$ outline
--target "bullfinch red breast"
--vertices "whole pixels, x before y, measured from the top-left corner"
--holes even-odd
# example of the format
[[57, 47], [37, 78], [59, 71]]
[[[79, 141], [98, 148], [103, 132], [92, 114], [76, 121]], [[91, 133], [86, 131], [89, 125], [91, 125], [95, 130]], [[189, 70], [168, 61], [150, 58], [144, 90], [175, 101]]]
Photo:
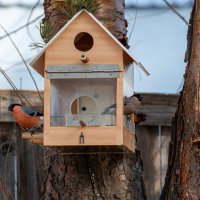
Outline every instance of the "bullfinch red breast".
[[22, 105], [18, 104], [11, 104], [8, 108], [9, 111], [11, 111], [14, 118], [17, 124], [21, 127], [23, 131], [32, 131], [30, 132], [37, 130], [43, 123], [43, 114], [33, 110], [27, 107], [23, 107]]

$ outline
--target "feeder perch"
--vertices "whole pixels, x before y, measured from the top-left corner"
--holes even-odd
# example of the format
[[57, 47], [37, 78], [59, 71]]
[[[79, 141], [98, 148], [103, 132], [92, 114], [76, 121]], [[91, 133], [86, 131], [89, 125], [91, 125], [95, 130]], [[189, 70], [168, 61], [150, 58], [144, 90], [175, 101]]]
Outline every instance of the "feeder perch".
[[80, 59], [83, 63], [87, 63], [88, 61], [88, 59], [86, 55], [81, 55]]

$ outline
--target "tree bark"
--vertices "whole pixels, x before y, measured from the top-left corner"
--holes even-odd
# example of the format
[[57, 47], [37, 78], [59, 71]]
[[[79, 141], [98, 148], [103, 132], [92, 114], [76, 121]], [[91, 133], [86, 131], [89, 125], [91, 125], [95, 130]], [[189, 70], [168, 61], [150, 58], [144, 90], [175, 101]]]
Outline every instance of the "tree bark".
[[[139, 152], [136, 149], [135, 153], [123, 152], [118, 154], [112, 153], [108, 153], [106, 147], [99, 150], [91, 150], [92, 147], [88, 148], [93, 153], [89, 154], [83, 154], [79, 155], [67, 154], [70, 149], [53, 147], [55, 148], [45, 148], [44, 169], [44, 178], [42, 190], [43, 196], [45, 200], [52, 199], [71, 200], [69, 199], [86, 200], [98, 200], [103, 199], [107, 200], [111, 199], [132, 200], [141, 200], [146, 199], [145, 191], [142, 176], [142, 163]], [[101, 9], [96, 12], [95, 16], [99, 18], [110, 31], [127, 47], [126, 32], [126, 28], [127, 24], [124, 18], [124, 0], [116, 0], [108, 1], [104, 0]], [[49, 20], [53, 25], [53, 35], [65, 24], [59, 22], [64, 19], [62, 15], [60, 15], [58, 10], [52, 8], [53, 0], [45, 0], [44, 4], [45, 14], [44, 22]], [[71, 151], [77, 148], [75, 147], [71, 147]], [[93, 151], [99, 151], [95, 155]], [[58, 151], [66, 153], [57, 153]]]
[[[128, 41], [126, 36], [127, 32], [127, 30], [126, 29], [128, 25], [124, 15], [124, 9], [125, 5], [124, 0], [115, 0], [117, 1], [111, 0], [96, 0], [96, 1], [101, 3], [101, 8], [97, 10], [94, 14], [104, 25], [124, 46], [128, 47]], [[51, 22], [53, 26], [53, 35], [57, 33], [64, 25], [63, 21], [64, 21], [68, 20], [66, 15], [63, 15], [59, 9], [56, 8], [60, 6], [62, 6], [61, 7], [65, 5], [61, 2], [57, 3], [57, 1], [55, 0], [44, 0], [44, 7], [45, 17], [42, 22]]]
[[107, 200], [112, 199], [130, 200], [139, 199], [146, 199], [142, 176], [142, 164], [139, 153], [131, 154], [118, 154], [110, 153], [112, 154], [98, 152], [100, 154], [64, 155], [54, 154], [54, 151], [48, 150], [46, 153], [45, 165], [44, 184], [43, 190], [44, 194], [44, 199], [69, 199], [98, 200], [103, 199]]
[[181, 199], [187, 199], [196, 200], [200, 199], [200, 137], [200, 69], [200, 0], [194, 1], [194, 5], [190, 20], [190, 24], [188, 28], [188, 45], [186, 53], [185, 60], [187, 64], [185, 75], [185, 81], [184, 86], [179, 99], [178, 106], [172, 125], [172, 132], [170, 145], [169, 152], [169, 162], [166, 177], [165, 183], [162, 194], [160, 198], [161, 200], [168, 199], [172, 200]]

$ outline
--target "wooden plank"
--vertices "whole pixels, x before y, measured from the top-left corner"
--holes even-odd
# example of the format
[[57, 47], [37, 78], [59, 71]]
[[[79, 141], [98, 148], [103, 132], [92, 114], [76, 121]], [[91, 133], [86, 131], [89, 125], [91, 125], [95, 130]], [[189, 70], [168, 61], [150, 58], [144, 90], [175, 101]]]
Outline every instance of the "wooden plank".
[[44, 117], [45, 115], [44, 120], [44, 132], [46, 131], [46, 129], [45, 131], [46, 127], [50, 127], [50, 81], [49, 79], [45, 79], [45, 84], [44, 88], [45, 86], [44, 101]]
[[22, 133], [22, 138], [25, 139], [43, 139], [43, 133], [36, 133], [31, 135], [31, 133], [29, 132], [26, 132]]
[[136, 147], [135, 134], [133, 133], [129, 130], [125, 128], [123, 130], [123, 145], [133, 152], [135, 152]]
[[160, 183], [160, 153], [158, 135], [158, 128], [153, 126], [148, 126], [150, 127], [144, 126], [138, 126], [140, 127], [136, 127], [137, 143], [138, 150], [141, 152], [141, 157], [143, 162], [144, 172], [144, 180], [146, 188], [148, 188], [147, 193], [147, 197], [152, 200], [159, 199]]
[[172, 117], [173, 117], [177, 107], [177, 103], [178, 97], [180, 95], [174, 94], [167, 94], [145, 93], [141, 93], [141, 94], [144, 98], [141, 104], [141, 106], [138, 112], [140, 112], [146, 114], [146, 121], [143, 122], [139, 125], [142, 126], [150, 126], [154, 125], [171, 126]]
[[[45, 132], [44, 133], [44, 145], [47, 146], [95, 146], [116, 145], [123, 145], [123, 135], [122, 128], [118, 127], [104, 126], [106, 127], [55, 127], [47, 128]], [[80, 136], [81, 132], [83, 133], [84, 137], [84, 144], [80, 144]]]
[[[34, 69], [42, 76], [44, 77], [44, 64], [45, 55], [44, 55], [39, 58], [41, 59], [35, 60], [34, 66]], [[43, 67], [41, 67], [42, 65]]]
[[123, 126], [123, 73], [120, 73], [120, 78], [117, 79], [117, 87], [116, 102], [117, 106], [116, 115], [117, 113], [116, 118], [116, 124], [117, 126], [122, 128]]
[[29, 139], [29, 142], [32, 144], [43, 145], [43, 139]]
[[43, 146], [43, 133], [38, 133], [31, 135], [31, 133], [27, 132], [23, 133], [22, 134], [22, 138], [25, 139], [29, 141], [29, 143], [34, 144], [42, 144]]

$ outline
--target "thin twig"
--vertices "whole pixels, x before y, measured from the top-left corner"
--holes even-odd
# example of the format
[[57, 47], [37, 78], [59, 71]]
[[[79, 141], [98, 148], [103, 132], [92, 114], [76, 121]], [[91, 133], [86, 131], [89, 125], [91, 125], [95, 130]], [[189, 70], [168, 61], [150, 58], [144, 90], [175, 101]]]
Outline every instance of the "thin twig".
[[[3, 8], [7, 8], [18, 7], [26, 9], [28, 9], [32, 8], [32, 5], [27, 4], [23, 3], [6, 3], [8, 4], [4, 3], [0, 3], [0, 7]], [[41, 7], [44, 5], [40, 4], [38, 5]]]
[[9, 36], [7, 35], [11, 35], [16, 33], [24, 28], [25, 28], [35, 22], [43, 17], [45, 15], [41, 14], [43, 15], [40, 15], [33, 20], [28, 23], [25, 24], [12, 31], [7, 34], [4, 35], [0, 37], [0, 40], [5, 38]]
[[[37, 1], [33, 7], [32, 8], [29, 15], [27, 20], [27, 24], [29, 24], [31, 18], [34, 11], [38, 5], [40, 1], [41, 0], [37, 0]], [[29, 27], [28, 25], [26, 28], [26, 29], [29, 36], [32, 40], [33, 42], [34, 40], [34, 39], [31, 34]]]
[[[10, 71], [8, 70], [12, 69], [16, 67], [20, 67], [18, 65], [24, 64], [23, 63], [23, 61], [19, 60], [21, 61], [18, 61], [12, 64], [5, 68], [4, 69], [5, 72]], [[31, 57], [26, 59], [26, 63], [27, 62], [31, 61], [33, 57], [31, 55]]]
[[138, 4], [137, 0], [136, 1], [136, 8], [134, 20], [133, 25], [132, 27], [128, 38], [130, 38], [128, 40], [130, 41], [132, 35], [136, 22], [138, 9], [137, 2]]
[[23, 105], [25, 105], [25, 104], [20, 95], [18, 92], [18, 91], [15, 86], [7, 76], [1, 67], [0, 70], [1, 71], [3, 75], [6, 79], [10, 85], [11, 86], [18, 97]]
[[[158, 11], [155, 11], [151, 13], [143, 15], [137, 16], [138, 21], [139, 20], [148, 18], [149, 19], [151, 17], [155, 17], [166, 13], [167, 12], [171, 11], [171, 10], [165, 7], [166, 8], [161, 7]], [[191, 2], [186, 2], [188, 3], [185, 3], [181, 5], [177, 8], [180, 8], [178, 9], [187, 8], [188, 6], [191, 7]], [[126, 19], [129, 21], [131, 21], [135, 19], [135, 16], [131, 16], [126, 10], [126, 14], [127, 14], [129, 18]]]
[[4, 185], [3, 186], [3, 181], [1, 177], [0, 178], [0, 187], [2, 188], [2, 192], [3, 194], [4, 200], [8, 200], [7, 196]]
[[167, 0], [163, 0], [166, 4], [178, 17], [182, 19], [183, 22], [187, 25], [189, 25], [188, 21], [175, 9], [173, 5], [170, 4]]
[[8, 82], [13, 89], [14, 91], [21, 101], [23, 105], [26, 105], [24, 101], [21, 99], [24, 98], [24, 99], [30, 107], [34, 107], [32, 105], [24, 95], [20, 92], [12, 81], [4, 70], [0, 67], [0, 70], [1, 72]]
[[43, 106], [43, 100], [40, 93], [36, 82], [29, 68], [29, 67], [26, 62], [18, 48], [12, 39], [9, 34], [1, 24], [0, 25], [0, 26], [8, 36], [8, 37], [17, 51], [21, 58], [29, 73], [34, 83], [40, 99]]

